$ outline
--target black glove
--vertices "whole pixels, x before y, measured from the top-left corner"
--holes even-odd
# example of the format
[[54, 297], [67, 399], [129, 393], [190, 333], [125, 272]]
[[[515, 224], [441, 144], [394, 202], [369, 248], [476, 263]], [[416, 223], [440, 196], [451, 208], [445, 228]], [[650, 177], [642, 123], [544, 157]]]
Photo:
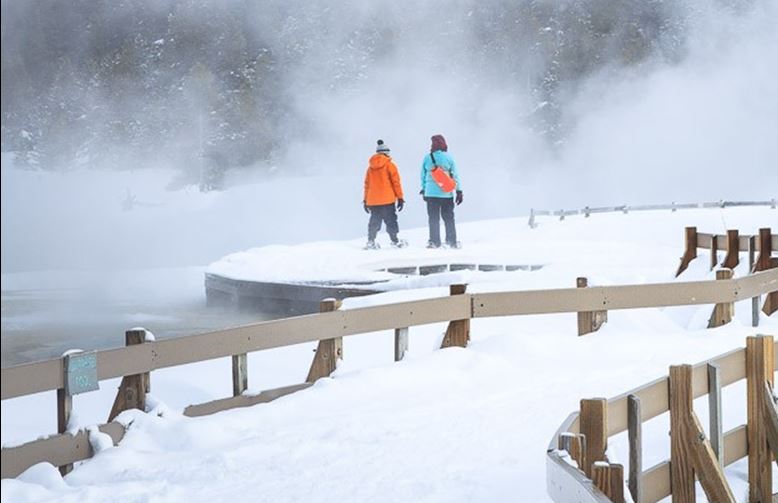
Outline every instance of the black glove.
[[463, 193], [461, 190], [457, 190], [456, 192], [456, 196], [455, 201], [456, 205], [460, 205], [463, 201]]
[[366, 205], [366, 201], [363, 201], [363, 207], [365, 212], [369, 214], [370, 212], [370, 210], [367, 204]]
[[420, 195], [424, 196], [424, 189], [421, 189], [419, 193]]
[[405, 202], [404, 199], [399, 199], [397, 202], [397, 210], [398, 212], [403, 210]]

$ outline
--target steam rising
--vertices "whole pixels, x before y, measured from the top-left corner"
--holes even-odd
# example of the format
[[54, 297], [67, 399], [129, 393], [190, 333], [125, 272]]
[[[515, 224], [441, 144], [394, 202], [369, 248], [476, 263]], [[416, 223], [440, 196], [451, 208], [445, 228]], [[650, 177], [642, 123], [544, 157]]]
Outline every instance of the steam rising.
[[[134, 267], [203, 264], [237, 249], [277, 242], [349, 238], [363, 235], [365, 223], [360, 207], [362, 176], [377, 137], [391, 144], [410, 203], [400, 220], [401, 228], [425, 225], [424, 209], [418, 199], [418, 166], [433, 134], [443, 133], [461, 170], [466, 198], [457, 219], [468, 220], [526, 214], [531, 207], [553, 209], [605, 204], [773, 198], [778, 186], [778, 7], [773, 0], [734, 1], [462, 1], [454, 2], [206, 2], [126, 2], [91, 14], [92, 29], [75, 39], [65, 32], [61, 58], [44, 69], [22, 56], [44, 43], [38, 31], [15, 32], [17, 26], [51, 27], [56, 13], [49, 3], [3, 3], [3, 150], [19, 152], [16, 164], [36, 171], [11, 175], [7, 156], [3, 157], [2, 213], [3, 271], [60, 267]], [[88, 64], [94, 53], [123, 54], [131, 49], [141, 67], [110, 71]], [[223, 190], [201, 195], [196, 186], [213, 166], [226, 169]], [[116, 52], [96, 46], [98, 28], [117, 31]], [[62, 116], [44, 115], [63, 102]], [[141, 202], [122, 212], [122, 201]], [[34, 95], [24, 79], [35, 78]]]

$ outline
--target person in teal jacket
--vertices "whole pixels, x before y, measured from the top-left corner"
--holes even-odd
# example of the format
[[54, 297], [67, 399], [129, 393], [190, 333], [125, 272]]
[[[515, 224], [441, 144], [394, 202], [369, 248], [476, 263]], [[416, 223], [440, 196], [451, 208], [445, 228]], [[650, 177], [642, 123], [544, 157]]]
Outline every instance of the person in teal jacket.
[[[459, 248], [460, 244], [457, 240], [454, 212], [454, 206], [463, 203], [463, 194], [459, 174], [453, 157], [449, 154], [445, 138], [441, 135], [433, 135], [431, 139], [431, 146], [430, 153], [424, 157], [421, 169], [421, 193], [427, 205], [429, 232], [428, 248], [437, 248], [441, 247], [440, 228], [440, 218], [444, 221], [446, 240], [447, 247]], [[431, 171], [435, 165], [445, 169], [456, 183], [455, 191], [445, 193], [431, 176]]]

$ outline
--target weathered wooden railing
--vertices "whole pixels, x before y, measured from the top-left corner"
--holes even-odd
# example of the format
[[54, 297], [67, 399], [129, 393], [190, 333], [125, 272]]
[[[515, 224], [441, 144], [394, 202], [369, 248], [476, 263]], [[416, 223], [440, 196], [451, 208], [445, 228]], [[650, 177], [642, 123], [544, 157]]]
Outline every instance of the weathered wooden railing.
[[[770, 228], [759, 228], [759, 235], [740, 235], [737, 229], [728, 230], [726, 235], [718, 235], [703, 233], [698, 233], [696, 227], [685, 227], [685, 249], [676, 274], [677, 278], [697, 256], [697, 249], [710, 249], [710, 270], [718, 266], [718, 250], [726, 250], [726, 255], [720, 265], [724, 268], [733, 269], [739, 265], [739, 252], [748, 252], [748, 261], [749, 271], [755, 272], [778, 268], [778, 257], [772, 257], [772, 252], [778, 251], [778, 235], [773, 235]], [[778, 291], [767, 294], [761, 310], [769, 316], [778, 310]], [[754, 297], [752, 301], [752, 326], [758, 326], [760, 297]], [[717, 275], [722, 272], [718, 270]]]
[[[635, 503], [653, 503], [671, 495], [674, 503], [695, 502], [695, 474], [711, 502], [735, 502], [733, 494], [723, 474], [723, 467], [748, 456], [749, 502], [770, 502], [772, 491], [771, 457], [778, 459], [778, 415], [773, 391], [774, 373], [778, 368], [775, 353], [778, 348], [772, 336], [748, 337], [746, 348], [735, 350], [694, 366], [687, 365], [671, 366], [669, 375], [609, 400], [599, 398], [582, 400], [580, 412], [569, 415], [553, 438], [547, 452], [547, 490], [556, 503], [624, 502], [624, 466], [608, 462], [606, 452], [609, 437], [627, 431], [629, 440], [628, 489]], [[670, 413], [671, 458], [644, 471], [642, 467], [642, 423], [665, 413]], [[746, 378], [747, 382], [747, 424], [722, 433], [721, 410], [721, 388]], [[692, 399], [708, 394], [710, 424], [707, 438], [692, 407]]]
[[771, 253], [778, 250], [778, 235], [773, 235], [770, 228], [761, 228], [758, 235], [741, 235], [737, 229], [729, 229], [726, 235], [711, 234], [698, 232], [696, 227], [685, 227], [685, 249], [676, 273], [676, 277], [682, 273], [697, 256], [697, 249], [711, 250], [709, 266], [711, 270], [719, 265], [718, 256], [719, 251], [726, 252], [724, 260], [720, 263], [721, 267], [733, 269], [739, 264], [739, 252], [749, 252], [749, 269], [756, 271], [778, 267], [778, 259], [771, 259]]
[[[395, 329], [395, 359], [401, 359], [408, 346], [408, 327], [443, 322], [450, 323], [442, 345], [465, 345], [469, 338], [471, 318], [574, 312], [590, 313], [609, 310], [707, 304], [730, 304], [778, 289], [778, 270], [769, 270], [741, 278], [712, 281], [682, 282], [474, 294], [467, 294], [463, 285], [452, 285], [452, 296], [347, 310], [337, 310], [335, 304], [324, 303], [322, 313], [264, 322], [179, 338], [148, 342], [138, 335], [128, 335], [126, 347], [94, 352], [92, 369], [95, 381], [124, 377], [111, 416], [126, 408], [140, 407], [150, 386], [149, 373], [154, 370], [217, 358], [232, 357], [234, 396], [186, 408], [184, 413], [189, 416], [197, 416], [268, 401], [308, 386], [312, 380], [330, 373], [334, 368], [333, 360], [342, 356], [342, 338], [346, 336]], [[306, 383], [265, 391], [257, 395], [246, 395], [247, 370], [245, 355], [250, 352], [316, 341], [321, 342]], [[2, 477], [14, 477], [33, 464], [43, 461], [62, 467], [91, 456], [91, 449], [85, 431], [76, 435], [62, 434], [16, 447], [2, 449]], [[0, 384], [2, 400], [41, 392], [57, 390], [60, 413], [69, 411], [70, 398], [67, 392], [66, 357], [10, 367], [2, 369]], [[116, 444], [122, 437], [125, 429], [115, 421], [98, 427], [110, 435]]]
[[673, 212], [678, 210], [695, 209], [720, 208], [741, 207], [756, 207], [760, 206], [775, 209], [778, 205], [775, 198], [768, 201], [718, 201], [714, 202], [692, 203], [651, 204], [637, 205], [626, 205], [602, 207], [591, 207], [587, 206], [581, 209], [565, 210], [546, 210], [531, 208], [528, 223], [529, 227], [536, 228], [536, 217], [541, 216], [552, 216], [559, 217], [560, 220], [564, 220], [566, 216], [582, 215], [585, 217], [595, 214], [610, 213], [627, 213], [641, 211], [646, 211], [669, 210]]

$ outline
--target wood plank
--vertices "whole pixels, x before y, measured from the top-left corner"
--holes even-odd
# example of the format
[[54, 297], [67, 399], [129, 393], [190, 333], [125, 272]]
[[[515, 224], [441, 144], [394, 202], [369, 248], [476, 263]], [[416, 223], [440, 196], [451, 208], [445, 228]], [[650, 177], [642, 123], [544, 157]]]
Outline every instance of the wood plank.
[[473, 317], [508, 316], [527, 314], [546, 314], [550, 313], [621, 309], [724, 303], [748, 299], [759, 293], [778, 290], [778, 270], [769, 270], [746, 277], [723, 281], [704, 281], [655, 284], [591, 287], [583, 289], [560, 289], [533, 291], [507, 292], [477, 294], [473, 295]]
[[[343, 356], [343, 341], [342, 337], [337, 337], [330, 339], [320, 340], [317, 348], [306, 379], [306, 382], [312, 383], [321, 378], [330, 376], [336, 370], [338, 360], [342, 360]], [[325, 313], [334, 312], [340, 307], [341, 302], [334, 299], [327, 299], [320, 302], [320, 312]]]
[[[729, 302], [725, 303], [717, 303], [714, 307], [708, 323], [708, 328], [713, 328], [721, 326], [731, 322], [734, 316], [734, 302]], [[728, 269], [724, 269], [716, 271], [716, 281], [723, 281], [730, 280], [733, 274], [732, 270]]]
[[625, 503], [624, 492], [624, 469], [622, 464], [609, 464], [609, 486], [606, 495], [610, 498], [613, 503]]
[[772, 387], [774, 383], [774, 375], [772, 370], [774, 365], [773, 338], [769, 336], [747, 337], [746, 360], [747, 396], [748, 471], [749, 487], [749, 502], [761, 502], [768, 501], [772, 493], [771, 455], [767, 442], [767, 433], [764, 421], [764, 383], [768, 381]]
[[740, 251], [739, 233], [737, 229], [733, 229], [731, 230], [727, 230], [727, 246], [726, 248], [727, 252], [724, 260], [722, 263], [722, 267], [730, 269], [736, 268], [739, 263], [739, 249]]
[[249, 395], [245, 394], [238, 396], [220, 399], [200, 404], [187, 406], [182, 413], [188, 417], [197, 417], [211, 414], [235, 408], [248, 407], [262, 403], [266, 403], [287, 395], [310, 387], [312, 383], [304, 383], [267, 390], [255, 395]]
[[[757, 241], [755, 236], [750, 236], [748, 240], [749, 271], [753, 272], [756, 265], [756, 261]], [[751, 299], [752, 309], [752, 326], [755, 327], [759, 325], [759, 318], [760, 296], [757, 295]]]
[[[72, 412], [72, 396], [66, 394], [65, 389], [57, 389], [57, 404], [58, 432], [60, 434], [67, 432], [68, 425]], [[59, 471], [63, 477], [73, 469], [73, 464], [66, 464], [59, 467]]]
[[768, 442], [773, 458], [778, 466], [778, 412], [776, 409], [776, 404], [772, 389], [769, 382], [764, 382], [764, 401], [765, 405], [764, 412], [764, 420]]
[[711, 249], [712, 246], [714, 246], [715, 239], [715, 235], [708, 233], [703, 233], [697, 232], [697, 248], [702, 249]]
[[[149, 373], [147, 371], [129, 375], [125, 375], [122, 379], [110, 412], [108, 416], [108, 423], [112, 422], [121, 412], [132, 409], [138, 409], [145, 412], [146, 398], [146, 394], [149, 387]], [[125, 333], [126, 343], [128, 347], [132, 346], [143, 345], [145, 341], [145, 330], [130, 330]], [[99, 358], [98, 360], [98, 371], [99, 369]]]
[[771, 268], [771, 256], [773, 245], [772, 247], [773, 242], [770, 228], [760, 228], [759, 231], [758, 245], [759, 249], [759, 255], [756, 264], [755, 271], [764, 271]]
[[671, 454], [670, 467], [672, 494], [672, 503], [694, 503], [695, 497], [694, 470], [692, 464], [691, 451], [691, 439], [686, 425], [692, 413], [692, 367], [688, 365], [676, 365], [670, 367], [669, 388], [670, 406]]
[[247, 353], [242, 353], [237, 355], [232, 355], [232, 374], [233, 396], [240, 396], [248, 387], [247, 362]]
[[[441, 349], [449, 347], [466, 347], [470, 340], [470, 314], [468, 317], [463, 319], [455, 319], [449, 322], [447, 329], [441, 344]], [[467, 285], [461, 284], [452, 284], [450, 287], [450, 295], [455, 297], [458, 296], [460, 297], [465, 295]]]
[[692, 411], [690, 416], [686, 418], [687, 437], [691, 443], [690, 448], [692, 464], [702, 487], [709, 501], [724, 503], [736, 503], [735, 497], [724, 476], [723, 469], [712, 448], [710, 442], [706, 439], [704, 431], [695, 413]]
[[683, 256], [681, 257], [681, 261], [675, 275], [677, 277], [684, 271], [685, 271], [691, 261], [697, 257], [697, 248], [698, 244], [697, 237], [697, 231], [696, 227], [685, 227], [685, 248]]
[[592, 481], [595, 487], [604, 493], [608, 499], [611, 499], [609, 494], [610, 486], [610, 479], [609, 477], [610, 473], [608, 463], [604, 461], [597, 461], [592, 465], [591, 476]]
[[629, 455], [629, 475], [628, 480], [629, 490], [632, 497], [633, 501], [639, 501], [641, 493], [642, 455], [642, 427], [640, 398], [631, 393], [628, 397], [628, 433]]
[[[50, 437], [33, 441], [14, 447], [6, 447], [2, 449], [1, 475], [3, 479], [16, 477], [28, 468], [40, 462], [48, 462], [57, 467], [69, 464], [89, 458], [93, 455], [87, 432], [83, 430], [74, 435], [66, 434], [55, 435]], [[100, 431], [112, 437], [115, 446], [122, 439], [125, 431], [121, 424], [114, 422], [99, 426]]]
[[404, 327], [395, 329], [394, 348], [394, 361], [401, 361], [404, 357], [409, 348], [409, 337], [408, 339], [409, 327]]
[[717, 461], [720, 467], [724, 467], [723, 456], [723, 437], [722, 422], [721, 387], [721, 369], [717, 364], [707, 364], [708, 376], [708, 380], [709, 427], [711, 447], [716, 455]]
[[718, 264], [718, 242], [715, 237], [711, 240], [710, 253], [710, 271], [716, 268]]
[[592, 474], [592, 467], [594, 463], [606, 460], [605, 455], [607, 448], [608, 435], [607, 434], [607, 400], [603, 398], [594, 398], [580, 400], [580, 432], [586, 437], [586, 443], [585, 462], [583, 471], [591, 478]]

